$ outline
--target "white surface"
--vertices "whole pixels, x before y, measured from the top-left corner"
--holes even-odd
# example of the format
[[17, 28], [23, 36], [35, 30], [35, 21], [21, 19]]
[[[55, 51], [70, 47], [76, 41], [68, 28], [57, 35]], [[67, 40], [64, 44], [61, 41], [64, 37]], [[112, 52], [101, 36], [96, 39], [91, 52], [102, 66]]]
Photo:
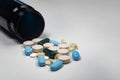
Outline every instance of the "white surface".
[[32, 58], [27, 57], [23, 55], [23, 49], [21, 45], [16, 43], [14, 40], [10, 39], [1, 32], [0, 33], [0, 80], [120, 80], [120, 1], [118, 0], [22, 0], [32, 6], [37, 10], [41, 12], [45, 19], [46, 23], [46, 27], [44, 32], [42, 36], [40, 37], [49, 37], [56, 40], [61, 41], [59, 40], [64, 39], [70, 42], [74, 42], [78, 44], [81, 55], [82, 60], [77, 62], [73, 61], [69, 64], [64, 66], [61, 70], [54, 72], [49, 71], [49, 68], [43, 67], [45, 68], [41, 68], [37, 66], [37, 60]]

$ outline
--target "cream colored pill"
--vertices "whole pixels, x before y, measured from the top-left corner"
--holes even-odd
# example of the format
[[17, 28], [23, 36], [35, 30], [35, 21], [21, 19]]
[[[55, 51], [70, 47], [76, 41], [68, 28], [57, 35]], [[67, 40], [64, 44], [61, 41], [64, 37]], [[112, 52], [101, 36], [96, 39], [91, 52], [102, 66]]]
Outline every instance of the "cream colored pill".
[[34, 58], [38, 55], [35, 53], [34, 53], [30, 54], [31, 59], [32, 58]]
[[54, 51], [56, 52], [59, 48], [56, 46], [52, 46], [48, 48], [49, 50]]
[[40, 38], [36, 38], [31, 41], [35, 42], [33, 43], [36, 44], [43, 39]]
[[49, 66], [54, 62], [51, 60], [46, 60], [45, 63], [48, 67]]
[[69, 50], [67, 49], [59, 49], [57, 52], [60, 54], [66, 55], [69, 54]]
[[62, 55], [58, 57], [58, 59], [63, 61], [64, 64], [70, 63], [70, 57], [66, 55]]
[[48, 48], [54, 46], [54, 44], [52, 43], [47, 43], [43, 44], [43, 46], [44, 48]]
[[67, 44], [60, 44], [59, 47], [61, 49], [68, 49], [69, 47], [69, 45]]
[[34, 45], [32, 46], [33, 52], [38, 53], [43, 51], [43, 46], [41, 45]]
[[30, 41], [27, 41], [23, 42], [23, 44], [24, 48], [26, 46], [30, 46], [34, 45], [34, 42]]
[[36, 53], [36, 57], [43, 56], [45, 56], [45, 53], [43, 52], [39, 52], [41, 53]]
[[62, 39], [64, 40], [61, 40], [62, 45], [63, 44], [67, 44], [66, 40]]

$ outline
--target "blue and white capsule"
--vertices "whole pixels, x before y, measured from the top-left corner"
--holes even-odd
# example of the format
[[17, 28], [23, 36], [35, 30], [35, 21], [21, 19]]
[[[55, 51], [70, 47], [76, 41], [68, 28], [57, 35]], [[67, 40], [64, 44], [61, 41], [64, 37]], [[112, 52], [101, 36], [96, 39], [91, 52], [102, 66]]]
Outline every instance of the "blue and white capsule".
[[25, 48], [24, 52], [26, 56], [30, 56], [31, 53], [32, 55], [32, 48], [29, 46], [25, 46]]
[[80, 60], [80, 55], [78, 51], [72, 51], [72, 56], [73, 60], [77, 61]]
[[38, 64], [40, 67], [44, 67], [45, 65], [45, 57], [43, 56], [39, 56], [38, 59]]

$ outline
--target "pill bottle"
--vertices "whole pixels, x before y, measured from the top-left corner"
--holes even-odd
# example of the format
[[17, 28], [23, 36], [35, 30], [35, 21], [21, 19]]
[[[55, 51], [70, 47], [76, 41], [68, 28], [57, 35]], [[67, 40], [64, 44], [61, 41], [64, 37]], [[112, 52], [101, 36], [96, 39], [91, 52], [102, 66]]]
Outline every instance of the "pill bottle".
[[[39, 37], [42, 33], [44, 29], [45, 23], [43, 16], [37, 11], [35, 9], [28, 5], [18, 0], [0, 0], [0, 27], [3, 31], [8, 33], [9, 35], [18, 40], [21, 42], [25, 41], [26, 40], [30, 40], [34, 38]], [[5, 25], [2, 25], [3, 24]]]

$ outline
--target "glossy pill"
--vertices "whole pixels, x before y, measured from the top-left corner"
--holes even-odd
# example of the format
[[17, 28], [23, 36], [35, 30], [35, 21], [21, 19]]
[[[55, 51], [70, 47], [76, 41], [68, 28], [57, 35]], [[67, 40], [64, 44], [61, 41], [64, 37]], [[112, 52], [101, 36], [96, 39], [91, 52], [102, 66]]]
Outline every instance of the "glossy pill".
[[30, 56], [31, 53], [32, 55], [32, 48], [29, 46], [25, 46], [25, 48], [24, 52], [26, 56]]
[[72, 51], [72, 56], [73, 60], [78, 61], [80, 59], [80, 55], [78, 51]]
[[38, 65], [41, 67], [45, 66], [45, 60], [44, 56], [39, 56], [38, 59]]
[[30, 46], [34, 45], [34, 42], [30, 41], [27, 41], [23, 42], [23, 44], [24, 48], [26, 46]]
[[58, 46], [60, 43], [59, 42], [54, 40], [49, 40], [51, 41], [49, 42], [54, 44], [54, 46]]
[[42, 45], [51, 41], [50, 40], [49, 38], [46, 38], [42, 40], [37, 43], [38, 45]]
[[43, 51], [43, 46], [41, 45], [34, 45], [32, 46], [33, 52], [38, 53]]
[[50, 70], [52, 71], [56, 71], [60, 69], [60, 67], [61, 69], [63, 65], [63, 61], [59, 60], [60, 61], [57, 61], [52, 64], [51, 63]]
[[59, 49], [57, 52], [60, 54], [64, 55], [68, 55], [69, 54], [69, 50], [67, 49]]
[[64, 64], [70, 63], [70, 57], [67, 55], [62, 55], [58, 57], [58, 59], [63, 61]]

